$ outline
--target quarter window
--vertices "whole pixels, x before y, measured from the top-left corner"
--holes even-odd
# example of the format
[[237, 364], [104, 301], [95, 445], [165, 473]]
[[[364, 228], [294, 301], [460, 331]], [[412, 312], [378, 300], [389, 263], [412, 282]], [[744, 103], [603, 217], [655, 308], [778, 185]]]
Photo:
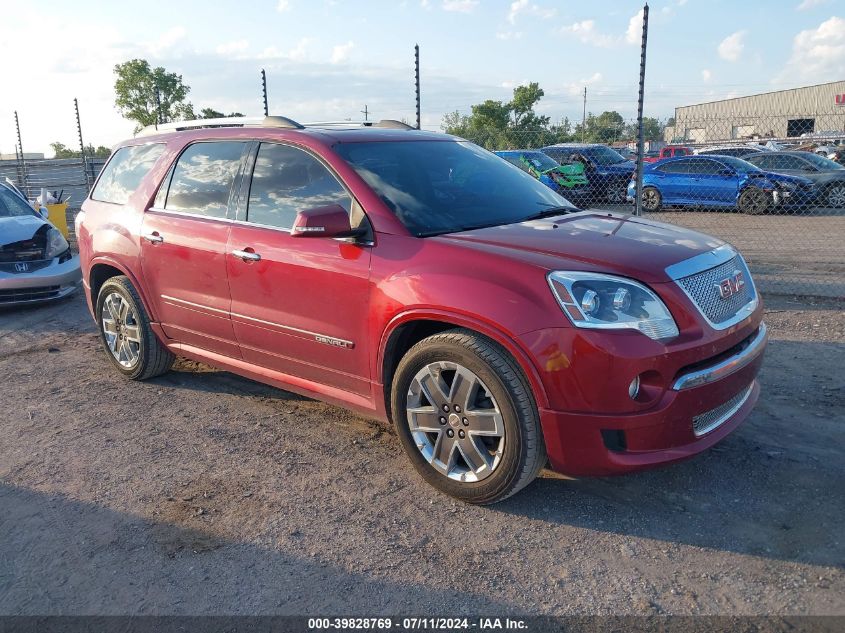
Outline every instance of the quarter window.
[[351, 212], [352, 197], [323, 163], [307, 152], [287, 145], [270, 143], [262, 143], [259, 148], [251, 183], [247, 212], [247, 222], [290, 230], [299, 211], [336, 204]]
[[165, 210], [181, 212], [216, 218], [226, 218], [230, 195], [246, 143], [221, 141], [219, 142], [202, 142], [191, 145], [181, 154], [175, 167], [166, 198]]
[[100, 201], [118, 204], [125, 204], [155, 163], [164, 150], [164, 144], [159, 143], [124, 147], [117, 150], [104, 168], [97, 184], [91, 194], [91, 199]]

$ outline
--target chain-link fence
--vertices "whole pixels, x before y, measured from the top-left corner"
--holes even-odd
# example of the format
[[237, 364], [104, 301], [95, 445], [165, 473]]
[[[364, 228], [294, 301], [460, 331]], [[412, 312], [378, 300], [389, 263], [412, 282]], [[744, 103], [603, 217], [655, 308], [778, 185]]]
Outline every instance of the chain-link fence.
[[[747, 260], [762, 291], [844, 297], [845, 285], [845, 134], [833, 132], [782, 138], [758, 137], [736, 138], [737, 125], [725, 120], [718, 125], [711, 120], [706, 132], [698, 136], [709, 140], [668, 142], [662, 138], [647, 142], [643, 174], [642, 205], [644, 217], [680, 225], [717, 236], [740, 248]], [[460, 129], [461, 135], [489, 149], [557, 191], [579, 207], [633, 213], [636, 144], [623, 138], [633, 125], [629, 120], [604, 131], [606, 142], [582, 143], [577, 130], [571, 135], [554, 129], [534, 130]], [[662, 126], [660, 135], [673, 140], [676, 127]], [[721, 130], [734, 132], [721, 138]]]

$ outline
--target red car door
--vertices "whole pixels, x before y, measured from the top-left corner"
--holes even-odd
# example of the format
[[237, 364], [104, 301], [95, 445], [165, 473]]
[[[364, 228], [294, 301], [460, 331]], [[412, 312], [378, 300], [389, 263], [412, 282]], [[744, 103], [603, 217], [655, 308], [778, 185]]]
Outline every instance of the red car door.
[[233, 224], [229, 239], [227, 266], [232, 303], [231, 308], [234, 329], [244, 359], [268, 368], [370, 398], [369, 345], [367, 335], [370, 253], [369, 247], [323, 237], [291, 237], [290, 229], [299, 210], [339, 203], [355, 216], [366, 222], [352, 197], [326, 165], [310, 152], [281, 143], [261, 143], [256, 156], [250, 185], [244, 184], [238, 222]]
[[228, 215], [237, 175], [249, 144], [244, 142], [196, 142], [184, 150], [158, 194], [154, 204], [144, 215], [142, 230], [141, 263], [150, 297], [165, 334], [170, 338], [185, 344], [235, 357], [240, 357], [230, 315], [231, 300], [226, 272], [226, 251], [231, 224]]

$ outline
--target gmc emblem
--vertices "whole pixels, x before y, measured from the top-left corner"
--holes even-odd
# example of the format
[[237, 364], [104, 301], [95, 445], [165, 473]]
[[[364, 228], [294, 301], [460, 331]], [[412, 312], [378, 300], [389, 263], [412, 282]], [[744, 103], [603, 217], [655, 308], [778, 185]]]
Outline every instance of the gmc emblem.
[[742, 290], [745, 285], [744, 275], [741, 271], [735, 270], [730, 277], [726, 278], [715, 284], [719, 292], [720, 297], [724, 300], [728, 299]]

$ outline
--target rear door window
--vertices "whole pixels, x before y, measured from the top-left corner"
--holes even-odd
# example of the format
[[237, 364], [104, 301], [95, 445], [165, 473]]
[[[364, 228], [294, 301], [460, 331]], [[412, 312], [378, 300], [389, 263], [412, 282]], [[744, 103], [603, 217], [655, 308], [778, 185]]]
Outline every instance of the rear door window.
[[679, 160], [663, 164], [657, 170], [667, 173], [690, 173], [692, 160]]
[[197, 142], [184, 150], [176, 163], [167, 193], [164, 207], [166, 210], [221, 219], [227, 216], [229, 201], [247, 143], [231, 141]]
[[160, 143], [124, 147], [117, 150], [106, 165], [91, 195], [90, 199], [117, 204], [125, 204], [163, 152], [165, 145]]

